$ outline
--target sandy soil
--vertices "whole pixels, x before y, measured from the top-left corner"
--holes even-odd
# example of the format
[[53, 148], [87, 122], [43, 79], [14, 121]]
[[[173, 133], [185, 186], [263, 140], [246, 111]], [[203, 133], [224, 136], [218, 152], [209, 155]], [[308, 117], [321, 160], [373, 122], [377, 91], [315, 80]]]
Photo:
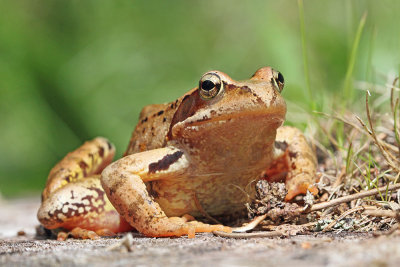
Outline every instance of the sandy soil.
[[[400, 236], [383, 236], [376, 238], [369, 234], [346, 233], [336, 234], [300, 235], [287, 238], [228, 239], [214, 236], [210, 234], [198, 234], [195, 239], [181, 238], [147, 238], [134, 233], [132, 252], [117, 249], [112, 251], [108, 249], [112, 245], [120, 242], [120, 238], [110, 238], [98, 240], [70, 240], [63, 242], [52, 240], [42, 240], [35, 238], [36, 212], [39, 205], [39, 199], [22, 199], [0, 202], [0, 266], [78, 266], [92, 264], [108, 266], [143, 265], [149, 266], [160, 265], [233, 266], [349, 266], [400, 266]], [[24, 231], [25, 235], [17, 236], [18, 231]]]

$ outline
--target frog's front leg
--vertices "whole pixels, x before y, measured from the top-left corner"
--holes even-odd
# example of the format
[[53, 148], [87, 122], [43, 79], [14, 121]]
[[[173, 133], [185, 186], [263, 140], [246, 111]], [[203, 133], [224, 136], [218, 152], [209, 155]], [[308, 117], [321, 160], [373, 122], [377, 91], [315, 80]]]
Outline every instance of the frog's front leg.
[[283, 126], [277, 129], [277, 134], [275, 144], [277, 152], [283, 153], [281, 157], [283, 160], [286, 167], [285, 173], [286, 173], [285, 181], [288, 192], [285, 199], [288, 201], [300, 194], [305, 194], [308, 190], [315, 195], [318, 191], [314, 184], [316, 181], [316, 171], [317, 163], [315, 153], [308, 143], [302, 132], [296, 128], [288, 126]]
[[190, 238], [194, 237], [196, 232], [202, 232], [221, 231], [230, 232], [231, 228], [226, 226], [205, 224], [197, 221], [189, 221], [193, 219], [189, 214], [182, 217], [168, 217], [149, 193], [146, 188], [145, 182], [148, 182], [163, 179], [175, 179], [184, 178], [188, 170], [189, 166], [186, 154], [182, 151], [173, 147], [166, 147], [147, 151], [127, 156], [115, 162], [107, 167], [102, 173], [101, 181], [106, 194], [117, 210], [131, 225], [144, 235], [155, 237], [178, 236], [186, 235]]

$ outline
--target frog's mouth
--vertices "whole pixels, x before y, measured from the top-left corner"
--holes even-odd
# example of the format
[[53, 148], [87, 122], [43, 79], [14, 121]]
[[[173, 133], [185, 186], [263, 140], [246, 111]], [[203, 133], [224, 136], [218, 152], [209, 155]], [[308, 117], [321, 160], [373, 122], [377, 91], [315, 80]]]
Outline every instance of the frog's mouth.
[[263, 123], [267, 122], [274, 125], [279, 124], [280, 126], [283, 122], [285, 117], [284, 113], [278, 111], [276, 112], [249, 111], [245, 112], [242, 112], [220, 115], [211, 118], [205, 117], [195, 120], [190, 121], [187, 123], [189, 127], [192, 126], [202, 126], [208, 124], [222, 124], [232, 122], [239, 120], [247, 122], [251, 120], [256, 122], [259, 121]]

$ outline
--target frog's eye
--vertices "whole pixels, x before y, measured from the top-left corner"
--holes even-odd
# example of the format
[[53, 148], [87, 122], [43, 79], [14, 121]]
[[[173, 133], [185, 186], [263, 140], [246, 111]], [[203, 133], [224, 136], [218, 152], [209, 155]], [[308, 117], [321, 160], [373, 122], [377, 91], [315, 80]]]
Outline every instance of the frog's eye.
[[279, 71], [273, 70], [273, 74], [272, 81], [276, 87], [279, 92], [282, 92], [284, 85], [284, 78], [282, 74]]
[[207, 73], [202, 76], [202, 77], [199, 82], [199, 90], [200, 96], [204, 99], [209, 99], [213, 98], [218, 95], [218, 93], [222, 90], [223, 84], [221, 78], [215, 73]]

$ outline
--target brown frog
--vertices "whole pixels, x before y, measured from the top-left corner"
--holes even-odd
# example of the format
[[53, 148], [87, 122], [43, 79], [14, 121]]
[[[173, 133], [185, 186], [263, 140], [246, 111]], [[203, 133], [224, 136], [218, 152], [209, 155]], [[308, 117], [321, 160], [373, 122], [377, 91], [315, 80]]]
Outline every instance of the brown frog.
[[230, 215], [244, 210], [246, 204], [255, 194], [255, 182], [262, 176], [271, 181], [285, 181], [288, 192], [285, 200], [290, 200], [295, 196], [310, 191], [316, 194], [315, 181], [316, 161], [314, 153], [299, 130], [291, 127], [281, 126], [285, 118], [286, 106], [281, 94], [284, 84], [283, 75], [269, 67], [262, 67], [247, 81], [235, 81], [221, 71], [209, 71], [201, 77], [198, 88], [193, 89], [175, 101], [167, 104], [145, 106], [124, 157], [111, 164], [115, 148], [104, 138], [96, 138], [69, 154], [52, 169], [43, 193], [43, 201], [38, 213], [39, 220], [46, 228], [53, 229], [61, 227], [70, 230], [78, 227], [104, 234], [104, 230], [115, 232], [128, 231], [133, 227], [147, 236], [194, 236], [196, 232], [208, 232], [216, 230], [230, 232], [232, 228], [221, 225], [211, 225], [196, 221], [194, 217]]

